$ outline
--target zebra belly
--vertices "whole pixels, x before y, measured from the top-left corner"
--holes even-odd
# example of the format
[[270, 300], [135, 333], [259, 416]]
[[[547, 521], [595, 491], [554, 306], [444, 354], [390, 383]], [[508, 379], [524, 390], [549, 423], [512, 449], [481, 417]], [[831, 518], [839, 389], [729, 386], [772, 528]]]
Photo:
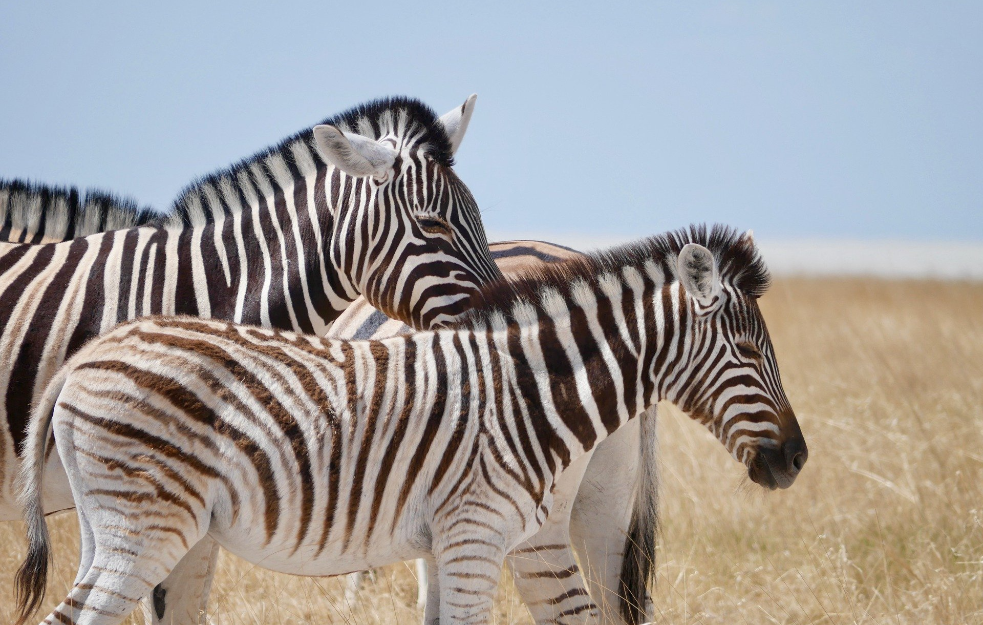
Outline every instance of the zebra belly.
[[211, 536], [228, 551], [254, 564], [274, 571], [305, 576], [334, 576], [428, 556], [430, 552], [423, 544], [419, 534], [412, 535], [404, 531], [384, 538], [378, 536], [368, 545], [354, 537], [346, 549], [342, 539], [329, 540], [321, 551], [316, 541], [307, 540], [298, 547], [292, 536], [275, 537], [267, 544], [264, 536], [248, 527], [235, 526], [227, 529], [209, 532]]

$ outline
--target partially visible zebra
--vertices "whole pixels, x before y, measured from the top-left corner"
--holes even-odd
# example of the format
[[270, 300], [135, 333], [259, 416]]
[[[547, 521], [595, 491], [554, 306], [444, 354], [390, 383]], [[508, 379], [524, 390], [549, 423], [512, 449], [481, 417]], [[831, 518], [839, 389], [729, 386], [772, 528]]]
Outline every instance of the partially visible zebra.
[[378, 341], [342, 341], [194, 318], [151, 318], [127, 323], [87, 345], [60, 371], [43, 396], [32, 423], [23, 480], [30, 539], [29, 554], [17, 577], [23, 624], [44, 592], [49, 546], [41, 499], [47, 442], [52, 437], [68, 471], [82, 529], [82, 559], [75, 587], [44, 623], [115, 625], [206, 535], [252, 563], [299, 575], [330, 575], [424, 556], [433, 560], [426, 624], [488, 621], [504, 557], [543, 526], [554, 504], [554, 493], [581, 481], [587, 452], [662, 398], [673, 402], [712, 431], [755, 482], [767, 488], [789, 488], [807, 460], [807, 447], [782, 386], [767, 330], [756, 301], [768, 286], [768, 274], [752, 242], [726, 228], [680, 230], [601, 254], [564, 262], [531, 277], [484, 287], [462, 329], [419, 333]]
[[0, 241], [12, 243], [44, 244], [61, 242], [103, 232], [154, 224], [164, 219], [161, 214], [149, 207], [141, 207], [133, 199], [120, 197], [104, 191], [91, 189], [83, 191], [73, 187], [58, 187], [19, 180], [0, 180]]
[[[80, 200], [77, 193], [5, 183], [3, 227], [7, 237], [31, 243], [0, 243], [0, 333], [0, 411], [8, 424], [0, 432], [0, 521], [20, 517], [13, 487], [32, 403], [36, 403], [58, 367], [87, 341], [126, 320], [153, 314], [186, 314], [319, 334], [359, 294], [417, 327], [429, 328], [457, 317], [478, 285], [501, 276], [488, 254], [478, 209], [468, 189], [453, 172], [453, 157], [468, 126], [475, 96], [440, 119], [420, 101], [404, 98], [382, 99], [338, 115], [224, 171], [205, 177], [184, 191], [169, 214], [148, 219], [149, 212], [99, 195], [99, 201]], [[218, 550], [206, 539], [168, 582], [155, 590], [153, 618], [170, 622], [196, 622], [205, 597], [184, 595], [182, 577], [209, 579]], [[51, 458], [44, 507], [49, 512], [73, 507], [72, 495], [57, 456]], [[30, 244], [94, 230], [112, 230], [53, 244]]]

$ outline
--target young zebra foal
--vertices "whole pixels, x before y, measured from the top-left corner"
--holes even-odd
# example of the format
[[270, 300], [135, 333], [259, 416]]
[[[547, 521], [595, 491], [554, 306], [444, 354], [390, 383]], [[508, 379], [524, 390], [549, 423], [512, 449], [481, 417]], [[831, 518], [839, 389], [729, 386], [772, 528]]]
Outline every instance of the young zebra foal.
[[152, 318], [128, 323], [88, 344], [57, 374], [32, 420], [24, 477], [31, 550], [17, 577], [23, 623], [43, 596], [49, 545], [40, 499], [46, 443], [52, 434], [69, 478], [82, 529], [82, 558], [75, 586], [45, 623], [118, 624], [206, 534], [237, 555], [270, 569], [304, 575], [331, 575], [427, 556], [437, 567], [431, 590], [441, 623], [487, 622], [505, 554], [540, 528], [550, 511], [553, 490], [584, 469], [577, 459], [626, 422], [665, 397], [711, 429], [757, 483], [770, 488], [790, 486], [807, 458], [806, 444], [783, 391], [768, 335], [756, 301], [767, 285], [767, 273], [751, 241], [720, 227], [678, 231], [595, 256], [560, 263], [536, 277], [486, 287], [466, 329], [418, 333], [380, 341], [340, 341], [192, 318]]

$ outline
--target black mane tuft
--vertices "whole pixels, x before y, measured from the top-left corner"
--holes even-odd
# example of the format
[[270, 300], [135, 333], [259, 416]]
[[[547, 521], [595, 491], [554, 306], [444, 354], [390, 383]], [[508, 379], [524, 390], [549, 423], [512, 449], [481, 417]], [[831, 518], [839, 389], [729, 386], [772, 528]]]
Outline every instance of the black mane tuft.
[[697, 243], [709, 249], [714, 255], [722, 281], [732, 286], [749, 297], [756, 298], [764, 294], [770, 283], [770, 276], [765, 264], [752, 240], [729, 226], [715, 225], [709, 229], [704, 225], [691, 225], [690, 227], [668, 232], [607, 250], [600, 251], [546, 266], [514, 279], [501, 280], [484, 286], [472, 299], [474, 312], [464, 318], [465, 323], [483, 322], [493, 312], [501, 312], [508, 318], [512, 305], [522, 300], [539, 307], [539, 293], [550, 288], [565, 292], [570, 283], [581, 280], [594, 285], [601, 275], [629, 266], [641, 267], [648, 262], [657, 263], [669, 279], [676, 276], [675, 258], [687, 243]]
[[76, 187], [60, 187], [16, 179], [10, 180], [0, 179], [0, 240], [21, 243], [39, 243], [43, 240], [51, 242], [68, 240], [101, 232], [124, 229], [157, 223], [164, 216], [148, 207], [139, 205], [133, 199], [94, 189], [81, 190]]
[[375, 100], [352, 108], [321, 123], [334, 125], [351, 132], [363, 132], [360, 128], [359, 121], [366, 120], [371, 125], [375, 138], [380, 138], [383, 118], [392, 112], [404, 111], [407, 117], [407, 127], [423, 130], [423, 135], [418, 142], [426, 146], [426, 154], [442, 165], [449, 167], [454, 165], [452, 146], [443, 124], [434, 110], [417, 99], [403, 96], [394, 96]]

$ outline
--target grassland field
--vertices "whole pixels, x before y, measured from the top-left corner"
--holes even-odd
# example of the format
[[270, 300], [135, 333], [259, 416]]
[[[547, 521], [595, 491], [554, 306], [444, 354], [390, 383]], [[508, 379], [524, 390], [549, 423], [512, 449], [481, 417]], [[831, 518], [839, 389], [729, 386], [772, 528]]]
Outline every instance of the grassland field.
[[[654, 621], [667, 624], [768, 623], [959, 624], [983, 623], [983, 289], [982, 283], [780, 278], [761, 301], [780, 364], [786, 390], [808, 442], [811, 458], [791, 490], [766, 493], [748, 481], [743, 470], [707, 431], [671, 407], [660, 407], [662, 495]], [[410, 563], [379, 570], [352, 606], [344, 598], [344, 580], [289, 577], [268, 572], [223, 553], [210, 607], [213, 624], [282, 625], [297, 623], [418, 624], [422, 616], [415, 608], [415, 577]], [[45, 610], [62, 599], [73, 581], [78, 554], [77, 524], [73, 513], [51, 518], [56, 560]], [[0, 524], [0, 624], [13, 621], [12, 577], [25, 551], [23, 524]], [[495, 623], [529, 623], [530, 619], [506, 574], [496, 608]], [[138, 614], [127, 622], [143, 622]]]

